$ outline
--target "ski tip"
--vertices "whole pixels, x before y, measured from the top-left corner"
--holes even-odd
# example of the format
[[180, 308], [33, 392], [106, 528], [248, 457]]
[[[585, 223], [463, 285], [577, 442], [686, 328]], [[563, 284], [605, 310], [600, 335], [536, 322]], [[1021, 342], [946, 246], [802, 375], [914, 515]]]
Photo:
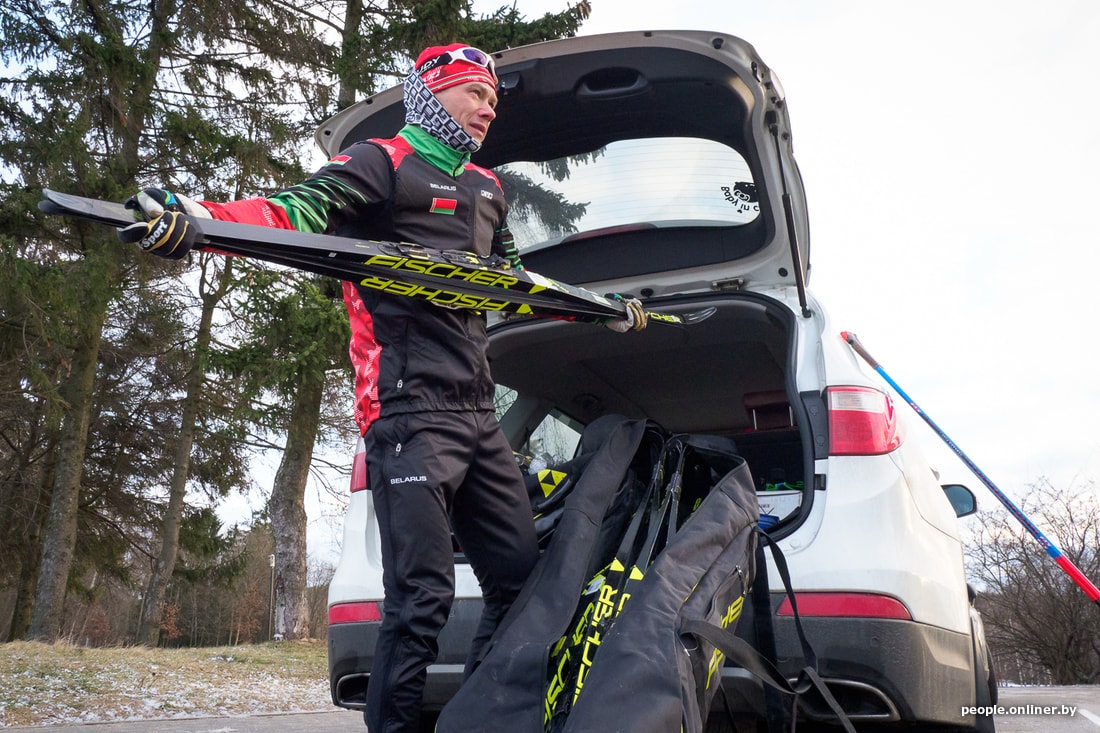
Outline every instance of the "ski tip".
[[49, 202], [60, 206], [68, 196], [66, 194], [47, 188], [43, 188], [42, 191], [43, 203]]

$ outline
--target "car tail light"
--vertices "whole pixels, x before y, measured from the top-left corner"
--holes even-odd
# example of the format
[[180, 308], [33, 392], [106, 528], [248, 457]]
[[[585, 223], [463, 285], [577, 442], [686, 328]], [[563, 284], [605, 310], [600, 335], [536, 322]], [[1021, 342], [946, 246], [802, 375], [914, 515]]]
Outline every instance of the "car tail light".
[[888, 395], [881, 391], [864, 387], [847, 386], [843, 387], [829, 387], [826, 391], [829, 416], [830, 455], [881, 455], [895, 450], [901, 443], [893, 404]]
[[[882, 595], [862, 593], [809, 592], [795, 594], [799, 615], [803, 617], [846, 617], [881, 618], [903, 620], [912, 620], [912, 616], [904, 604], [894, 598]], [[780, 616], [793, 616], [790, 598], [784, 598], [776, 613]]]
[[365, 458], [365, 445], [361, 436], [357, 442], [351, 473], [350, 492], [353, 493], [369, 488]]
[[329, 607], [328, 614], [328, 625], [363, 622], [381, 621], [381, 608], [378, 602], [352, 602], [335, 604]]

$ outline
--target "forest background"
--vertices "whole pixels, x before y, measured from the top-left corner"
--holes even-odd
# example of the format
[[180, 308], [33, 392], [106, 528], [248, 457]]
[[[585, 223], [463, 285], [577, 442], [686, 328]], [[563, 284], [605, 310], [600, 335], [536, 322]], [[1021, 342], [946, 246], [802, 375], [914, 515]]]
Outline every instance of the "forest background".
[[[73, 4], [45, 0], [13, 0], [0, 25], [0, 510], [0, 639], [75, 640], [90, 644], [222, 644], [271, 638], [301, 639], [321, 635], [327, 567], [308, 567], [304, 486], [325, 449], [338, 456], [336, 473], [348, 474], [354, 442], [347, 323], [338, 282], [203, 252], [178, 263], [160, 261], [120, 244], [112, 230], [40, 215], [36, 207], [43, 187], [120, 202], [150, 184], [216, 202], [266, 194], [307, 177], [313, 166], [312, 132], [322, 120], [362, 98], [401, 81], [419, 49], [458, 38], [491, 50], [572, 35], [590, 12], [586, 0], [530, 21], [513, 6], [474, 18], [468, 3], [452, 0], [267, 2], [94, 0]], [[268, 498], [249, 526], [223, 527], [216, 508], [227, 497], [256, 490]], [[268, 485], [256, 485], [260, 457], [280, 456]]]
[[[346, 358], [347, 324], [335, 282], [201, 253], [179, 263], [160, 262], [120, 245], [111, 230], [41, 216], [35, 207], [44, 187], [120, 202], [145, 185], [162, 185], [199, 198], [226, 200], [271, 193], [308, 175], [315, 159], [311, 134], [320, 121], [364, 97], [401, 81], [419, 47], [458, 38], [491, 50], [575, 34], [591, 11], [587, 0], [530, 21], [513, 5], [476, 17], [469, 3], [450, 0], [269, 2], [89, 0], [75, 5], [44, 0], [13, 0], [0, 26], [0, 527], [0, 640], [68, 641], [86, 645], [204, 646], [324, 637], [327, 563], [309, 563], [303, 493], [310, 473], [347, 474], [354, 437], [350, 414], [351, 380]], [[994, 646], [1017, 681], [1096, 682], [1100, 677], [1096, 610], [998, 513], [975, 536], [971, 551]], [[1067, 521], [1050, 535], [1091, 578], [1099, 571], [1095, 493], [1068, 493], [1039, 480], [1029, 494], [1040, 517]], [[258, 491], [267, 500], [245, 526], [223, 527], [217, 508], [230, 497]], [[255, 467], [272, 454], [279, 458], [273, 473]]]

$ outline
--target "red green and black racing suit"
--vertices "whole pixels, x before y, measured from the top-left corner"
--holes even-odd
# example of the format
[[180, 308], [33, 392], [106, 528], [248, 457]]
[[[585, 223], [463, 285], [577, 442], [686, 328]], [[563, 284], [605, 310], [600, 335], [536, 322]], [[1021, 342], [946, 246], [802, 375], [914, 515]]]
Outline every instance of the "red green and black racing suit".
[[[494, 387], [486, 358], [487, 340], [485, 316], [346, 282], [342, 284], [352, 329], [350, 353], [355, 373], [355, 417], [367, 445], [368, 473], [382, 544], [385, 604], [368, 690], [367, 725], [372, 733], [415, 731], [426, 670], [438, 653], [437, 637], [449, 615], [454, 596], [452, 528], [481, 585], [485, 607], [467, 665], [468, 671], [533, 567], [538, 554], [530, 508], [521, 475], [493, 412]], [[396, 138], [356, 143], [324, 164], [312, 177], [271, 197], [221, 204], [202, 202], [215, 218], [365, 239], [411, 242], [436, 249], [458, 249], [502, 257], [521, 267], [506, 221], [507, 205], [497, 177], [415, 126], [406, 126]]]

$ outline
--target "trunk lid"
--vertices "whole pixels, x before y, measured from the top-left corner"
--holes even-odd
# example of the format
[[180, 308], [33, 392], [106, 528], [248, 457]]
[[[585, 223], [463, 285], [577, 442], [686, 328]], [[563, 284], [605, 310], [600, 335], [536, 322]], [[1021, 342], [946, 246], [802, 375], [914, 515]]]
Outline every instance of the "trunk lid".
[[[498, 173], [512, 206], [509, 221], [527, 267], [542, 274], [589, 288], [648, 297], [679, 293], [795, 286], [804, 314], [809, 255], [808, 221], [802, 183], [793, 155], [788, 117], [781, 86], [750, 44], [727, 34], [693, 31], [653, 31], [584, 36], [494, 52], [500, 82], [498, 115], [473, 161]], [[351, 106], [324, 123], [315, 134], [318, 143], [329, 156], [362, 139], [394, 136], [404, 123], [401, 85]]]

